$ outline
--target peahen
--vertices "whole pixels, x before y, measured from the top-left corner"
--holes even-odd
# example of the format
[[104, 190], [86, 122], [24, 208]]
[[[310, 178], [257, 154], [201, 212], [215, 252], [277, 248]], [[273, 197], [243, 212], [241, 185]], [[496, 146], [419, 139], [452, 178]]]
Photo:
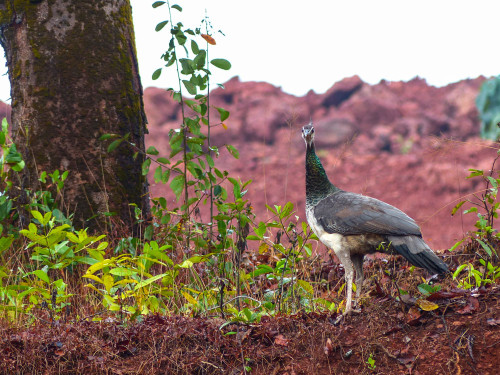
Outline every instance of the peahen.
[[365, 255], [379, 251], [388, 252], [395, 252], [405, 257], [411, 264], [425, 269], [432, 274], [445, 273], [448, 269], [447, 265], [436, 255], [424, 241], [419, 227], [414, 220], [398, 209], [382, 201], [366, 196], [342, 190], [331, 183], [315, 151], [314, 140], [314, 127], [310, 124], [302, 127], [302, 136], [306, 144], [306, 215], [308, 223], [321, 242], [333, 250], [344, 267], [345, 273], [347, 296], [344, 315], [352, 313], [352, 286], [355, 269], [356, 273], [356, 297], [359, 298], [363, 281], [363, 259]]

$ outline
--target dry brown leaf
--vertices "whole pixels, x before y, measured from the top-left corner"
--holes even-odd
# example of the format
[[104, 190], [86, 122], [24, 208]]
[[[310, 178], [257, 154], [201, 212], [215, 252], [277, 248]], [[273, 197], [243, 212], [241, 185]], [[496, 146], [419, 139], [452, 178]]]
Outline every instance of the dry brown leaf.
[[411, 307], [408, 312], [407, 316], [406, 317], [406, 322], [409, 324], [416, 322], [421, 316], [421, 314], [417, 307]]
[[479, 302], [477, 298], [470, 296], [467, 300], [467, 304], [461, 309], [457, 310], [457, 313], [462, 314], [469, 314], [475, 312], [479, 307]]
[[333, 345], [331, 340], [329, 337], [326, 341], [326, 343], [324, 349], [325, 355], [327, 355], [327, 356], [331, 353], [333, 349]]
[[281, 335], [276, 336], [275, 340], [275, 344], [278, 345], [283, 346], [287, 346], [289, 342], [289, 340], [284, 337], [284, 336], [280, 334]]
[[205, 40], [211, 45], [216, 45], [216, 41], [215, 40], [212, 36], [205, 34], [201, 34], [201, 37]]
[[493, 326], [500, 325], [500, 319], [490, 318], [486, 320], [487, 324]]

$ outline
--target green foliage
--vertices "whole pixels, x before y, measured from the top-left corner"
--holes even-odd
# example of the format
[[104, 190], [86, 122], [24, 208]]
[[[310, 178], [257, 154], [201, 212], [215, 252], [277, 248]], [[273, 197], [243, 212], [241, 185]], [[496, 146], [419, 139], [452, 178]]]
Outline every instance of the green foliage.
[[481, 121], [481, 137], [486, 139], [497, 140], [500, 134], [500, 129], [498, 125], [500, 122], [500, 76], [484, 82], [476, 99], [476, 105], [478, 109]]
[[441, 290], [441, 286], [439, 285], [430, 285], [426, 283], [423, 283], [418, 285], [418, 291], [426, 297], [431, 295]]
[[469, 289], [478, 288], [485, 285], [494, 283], [500, 276], [500, 267], [492, 265], [488, 260], [487, 264], [482, 258], [480, 262], [486, 269], [483, 273], [479, 269], [475, 268], [473, 264], [469, 263], [460, 265], [453, 274], [453, 279], [458, 281], [458, 286], [463, 289]]
[[[498, 193], [498, 189], [500, 182], [500, 175], [497, 171], [497, 176], [493, 176], [495, 163], [500, 156], [500, 151], [494, 161], [489, 175], [482, 170], [474, 169], [469, 169], [470, 173], [467, 178], [479, 178], [483, 180], [484, 188], [481, 195], [473, 195], [474, 200], [462, 200], [452, 209], [452, 215], [456, 214], [461, 207], [468, 202], [469, 208], [463, 211], [464, 215], [473, 213], [477, 215], [477, 220], [475, 224], [476, 230], [473, 232], [475, 241], [482, 247], [488, 258], [499, 257], [491, 243], [493, 239], [500, 239], [500, 233], [494, 227], [494, 221], [498, 216], [498, 210], [500, 203], [497, 199]], [[454, 250], [462, 241], [460, 241], [452, 247], [450, 251]]]
[[[493, 162], [489, 173], [478, 169], [469, 169], [470, 173], [467, 178], [481, 179], [484, 187], [480, 195], [473, 194], [473, 200], [462, 200], [452, 209], [452, 216], [467, 203], [468, 207], [463, 214], [475, 214], [477, 219], [473, 233], [473, 240], [479, 245], [482, 250], [475, 253], [480, 257], [479, 262], [483, 269], [479, 269], [471, 263], [461, 264], [453, 274], [453, 279], [457, 281], [460, 288], [467, 289], [478, 288], [485, 285], [493, 283], [499, 278], [500, 272], [500, 267], [497, 265], [498, 261], [498, 255], [494, 244], [500, 240], [500, 234], [495, 227], [495, 221], [498, 217], [498, 210], [500, 203], [497, 199], [500, 180], [500, 174], [497, 170], [497, 175], [494, 175], [495, 165], [500, 156], [500, 150]], [[465, 240], [461, 240], [451, 247], [449, 251], [454, 251]]]
[[376, 368], [376, 362], [374, 358], [372, 353], [370, 353], [370, 355], [367, 361], [366, 362], [368, 366], [369, 369], [374, 371]]

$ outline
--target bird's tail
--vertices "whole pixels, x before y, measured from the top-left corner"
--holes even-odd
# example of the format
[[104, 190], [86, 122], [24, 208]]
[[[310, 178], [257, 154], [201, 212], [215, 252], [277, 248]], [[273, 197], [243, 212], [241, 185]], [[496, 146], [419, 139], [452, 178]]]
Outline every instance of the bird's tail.
[[432, 274], [438, 274], [448, 272], [448, 267], [430, 248], [424, 241], [423, 239], [417, 236], [389, 236], [388, 239], [391, 243], [395, 251], [403, 256], [412, 264], [425, 269]]

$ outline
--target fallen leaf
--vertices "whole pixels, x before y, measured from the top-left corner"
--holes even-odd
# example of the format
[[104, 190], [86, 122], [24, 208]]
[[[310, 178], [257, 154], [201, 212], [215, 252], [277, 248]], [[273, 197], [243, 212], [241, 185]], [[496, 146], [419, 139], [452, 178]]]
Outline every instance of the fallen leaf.
[[250, 334], [252, 330], [251, 328], [244, 331], [242, 331], [238, 332], [236, 336], [238, 340], [240, 343], [244, 341]]
[[426, 298], [429, 301], [431, 301], [443, 299], [448, 299], [458, 297], [463, 295], [465, 293], [461, 292], [457, 292], [453, 291], [452, 292], [446, 291], [439, 291], [432, 294]]
[[486, 320], [487, 324], [493, 326], [500, 325], [500, 319], [498, 319], [490, 318]]
[[439, 306], [436, 304], [425, 299], [418, 299], [417, 302], [418, 305], [422, 310], [427, 311], [431, 311], [437, 309]]
[[408, 312], [406, 318], [406, 320], [407, 324], [411, 324], [417, 322], [421, 315], [420, 311], [415, 307], [411, 307]]
[[412, 295], [406, 294], [404, 294], [400, 296], [402, 302], [406, 304], [409, 304], [414, 305], [416, 303], [416, 299], [411, 296]]
[[465, 306], [457, 311], [457, 313], [462, 314], [470, 314], [478, 310], [479, 306], [479, 302], [477, 298], [473, 297], [469, 297]]
[[325, 345], [324, 350], [326, 356], [327, 354], [327, 356], [331, 353], [333, 349], [333, 345], [331, 340], [332, 339], [328, 338]]
[[397, 359], [398, 362], [404, 365], [407, 365], [414, 362], [415, 360], [415, 356], [411, 355], [406, 355], [402, 356], [398, 356]]
[[283, 346], [287, 346], [289, 341], [289, 340], [284, 337], [284, 336], [280, 334], [281, 335], [276, 336], [275, 340], [275, 344], [278, 345]]

